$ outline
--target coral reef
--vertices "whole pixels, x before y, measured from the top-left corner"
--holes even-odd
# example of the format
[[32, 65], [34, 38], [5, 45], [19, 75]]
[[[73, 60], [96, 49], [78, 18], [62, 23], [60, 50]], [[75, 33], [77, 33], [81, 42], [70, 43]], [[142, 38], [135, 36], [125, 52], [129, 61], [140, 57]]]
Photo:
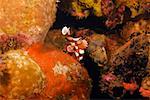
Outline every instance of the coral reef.
[[58, 100], [77, 100], [100, 99], [108, 99], [113, 98], [113, 99], [150, 98], [150, 8], [150, 2], [147, 0], [0, 0], [0, 99], [3, 100], [21, 99], [26, 100], [30, 99], [43, 100], [47, 99]]

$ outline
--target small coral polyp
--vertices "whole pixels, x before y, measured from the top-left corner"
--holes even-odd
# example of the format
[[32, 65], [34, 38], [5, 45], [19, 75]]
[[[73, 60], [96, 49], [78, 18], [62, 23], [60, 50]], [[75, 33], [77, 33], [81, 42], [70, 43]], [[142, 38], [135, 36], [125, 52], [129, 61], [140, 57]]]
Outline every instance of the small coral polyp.
[[0, 36], [0, 53], [2, 53], [6, 52], [10, 50], [13, 50], [20, 49], [29, 45], [33, 42], [32, 41], [28, 36], [23, 34], [9, 35], [4, 34]]
[[45, 77], [40, 67], [36, 62], [31, 59], [27, 53], [27, 52], [20, 50], [11, 50], [9, 51], [3, 55], [1, 55], [1, 59], [2, 61], [0, 65], [0, 98], [7, 99], [23, 99], [27, 97], [34, 95], [32, 94], [36, 94], [40, 93], [43, 88], [44, 84]]

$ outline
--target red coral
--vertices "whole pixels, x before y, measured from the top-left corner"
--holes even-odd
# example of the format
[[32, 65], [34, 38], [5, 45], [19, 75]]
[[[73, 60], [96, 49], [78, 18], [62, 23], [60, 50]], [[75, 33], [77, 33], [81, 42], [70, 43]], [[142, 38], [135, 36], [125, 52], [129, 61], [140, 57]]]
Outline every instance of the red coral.
[[139, 86], [135, 83], [127, 83], [123, 82], [123, 86], [126, 90], [131, 91], [135, 91], [138, 87]]
[[[42, 99], [46, 97], [48, 100], [48, 98], [54, 100], [58, 98], [58, 99], [63, 100], [69, 100], [67, 99], [76, 100], [84, 100], [88, 99], [89, 93], [89, 83], [90, 85], [89, 77], [86, 71], [77, 61], [67, 54], [63, 53], [63, 52], [58, 50], [54, 47], [52, 45], [46, 46], [43, 45], [43, 44], [37, 43], [39, 44], [34, 44], [27, 50], [29, 54], [39, 65], [43, 71], [45, 76], [46, 76], [46, 82], [45, 87], [40, 98], [42, 98]], [[35, 98], [38, 99], [39, 97]]]
[[139, 91], [140, 93], [141, 91], [141, 95], [144, 97], [150, 97], [150, 90], [147, 90], [141, 87]]

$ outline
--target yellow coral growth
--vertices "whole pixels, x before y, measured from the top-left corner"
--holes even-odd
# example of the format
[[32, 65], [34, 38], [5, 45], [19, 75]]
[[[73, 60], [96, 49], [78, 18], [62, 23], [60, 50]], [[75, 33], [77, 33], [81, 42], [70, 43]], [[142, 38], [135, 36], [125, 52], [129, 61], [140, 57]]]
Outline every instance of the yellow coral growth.
[[27, 53], [21, 50], [12, 50], [3, 55], [3, 59], [4, 67], [2, 66], [0, 66], [0, 95], [4, 97], [4, 98], [11, 99], [23, 99], [29, 96], [31, 96], [36, 93], [40, 93], [43, 88], [44, 84], [44, 75], [37, 63], [32, 60]]
[[71, 15], [76, 16], [77, 16], [81, 18], [89, 16], [90, 12], [90, 8], [91, 10], [92, 8], [94, 15], [98, 16], [102, 16], [101, 7], [101, 0], [99, 0], [96, 2], [93, 0], [80, 0], [77, 2], [78, 1], [74, 2], [76, 1], [72, 2], [71, 1], [71, 5], [73, 10], [73, 14]]

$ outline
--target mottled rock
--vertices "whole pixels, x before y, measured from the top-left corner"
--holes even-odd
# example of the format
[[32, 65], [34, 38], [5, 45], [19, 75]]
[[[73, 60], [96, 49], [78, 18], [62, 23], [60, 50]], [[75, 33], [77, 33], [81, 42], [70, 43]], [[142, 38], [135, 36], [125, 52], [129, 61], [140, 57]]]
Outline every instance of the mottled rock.
[[88, 37], [87, 38], [89, 44], [87, 50], [87, 51], [89, 54], [89, 55], [94, 61], [96, 63], [100, 66], [102, 67], [103, 66], [104, 68], [105, 64], [107, 64], [108, 61], [106, 49], [106, 36], [104, 35], [94, 34]]

